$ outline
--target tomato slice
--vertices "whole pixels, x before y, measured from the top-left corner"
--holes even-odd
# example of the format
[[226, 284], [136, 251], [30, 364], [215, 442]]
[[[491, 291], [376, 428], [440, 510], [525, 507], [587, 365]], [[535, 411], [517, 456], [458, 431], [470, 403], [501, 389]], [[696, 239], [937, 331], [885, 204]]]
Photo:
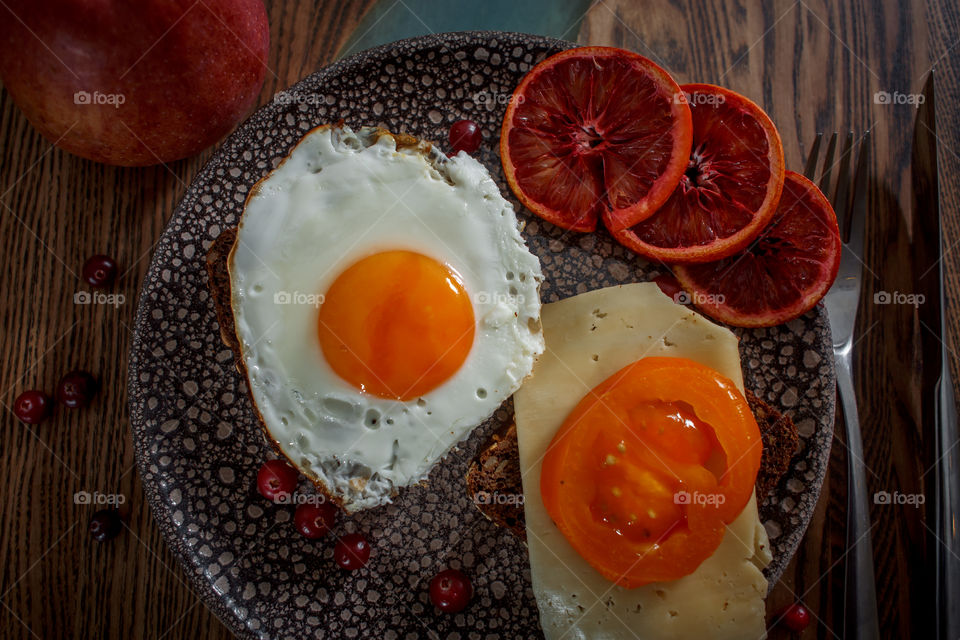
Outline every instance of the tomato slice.
[[564, 421], [547, 450], [541, 471], [541, 493], [546, 509], [571, 545], [602, 575], [620, 585], [631, 589], [652, 582], [675, 580], [692, 572], [720, 546], [726, 526], [738, 516], [753, 494], [762, 451], [759, 429], [746, 401], [733, 382], [712, 369], [685, 358], [653, 357], [641, 359], [618, 371], [587, 394]]

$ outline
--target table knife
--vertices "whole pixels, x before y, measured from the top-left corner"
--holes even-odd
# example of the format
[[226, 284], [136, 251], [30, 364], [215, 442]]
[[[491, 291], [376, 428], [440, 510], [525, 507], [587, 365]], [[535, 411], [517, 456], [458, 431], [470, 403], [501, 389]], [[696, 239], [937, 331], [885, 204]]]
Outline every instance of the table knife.
[[942, 640], [958, 640], [960, 636], [960, 449], [955, 398], [949, 366], [944, 308], [944, 246], [939, 194], [934, 75], [932, 71], [923, 91], [924, 100], [919, 104], [914, 134], [912, 166], [913, 190], [913, 240], [918, 258], [917, 267], [919, 273], [918, 290], [924, 297], [918, 307], [922, 356], [921, 408], [923, 437], [930, 440], [928, 474], [933, 477], [932, 504], [927, 507], [927, 526], [931, 534], [935, 563], [936, 637]]

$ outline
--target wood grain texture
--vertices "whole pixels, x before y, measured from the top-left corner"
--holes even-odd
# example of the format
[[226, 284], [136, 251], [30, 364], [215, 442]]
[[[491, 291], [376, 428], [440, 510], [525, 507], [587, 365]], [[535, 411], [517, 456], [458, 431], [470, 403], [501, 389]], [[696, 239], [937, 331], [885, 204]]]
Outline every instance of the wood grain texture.
[[[55, 149], [31, 128], [5, 92], [0, 93], [0, 235], [2, 239], [0, 301], [3, 311], [0, 332], [0, 402], [4, 403], [0, 423], [0, 638], [231, 638], [231, 634], [194, 595], [153, 522], [134, 464], [126, 400], [126, 367], [138, 289], [156, 241], [185, 189], [212, 151], [165, 167], [126, 169], [97, 165]], [[271, 41], [268, 71], [258, 104], [269, 102], [275, 93], [331, 61], [372, 1], [267, 2]], [[8, 411], [17, 393], [28, 388], [54, 389], [61, 374], [79, 366], [99, 376], [104, 389], [89, 409], [73, 412], [59, 408], [54, 419], [28, 429]], [[111, 291], [126, 297], [120, 306], [73, 304], [73, 293], [86, 290], [77, 277], [85, 258], [102, 252], [117, 258], [122, 274]], [[86, 530], [93, 507], [74, 505], [73, 494], [78, 491], [124, 494], [127, 531], [104, 546], [93, 542]], [[12, 19], [4, 8], [0, 8], [0, 19]]]
[[[150, 516], [133, 462], [125, 397], [126, 363], [136, 295], [154, 245], [183, 191], [210, 153], [164, 167], [120, 169], [96, 165], [56, 150], [31, 129], [5, 92], [0, 94], [0, 155], [0, 274], [0, 400], [5, 405], [0, 420], [0, 638], [229, 638], [230, 634], [190, 591]], [[909, 156], [913, 108], [874, 104], [875, 91], [919, 93], [928, 68], [937, 65], [942, 204], [946, 218], [949, 343], [953, 354], [960, 328], [960, 116], [960, 10], [947, 0], [923, 2], [655, 1], [602, 0], [589, 11], [580, 34], [581, 43], [624, 45], [658, 61], [683, 81], [718, 82], [747, 95], [766, 108], [780, 128], [789, 166], [799, 168], [815, 132], [849, 128], [875, 131], [866, 262], [877, 277], [866, 286], [857, 357], [858, 388], [872, 491], [922, 492], [930, 478], [920, 457], [925, 435], [916, 428], [922, 411], [916, 392], [916, 321], [911, 307], [870, 305], [875, 290], [910, 292], [912, 272], [907, 249], [910, 193]], [[821, 622], [802, 637], [831, 638], [841, 636], [845, 497], [845, 453], [840, 425], [828, 477], [811, 529], [768, 607], [773, 612], [800, 596]], [[882, 623], [890, 637], [920, 637], [929, 619], [924, 567], [929, 549], [919, 509], [877, 506], [872, 511]], [[275, 2], [267, 2], [271, 28], [270, 69], [259, 103], [331, 59], [371, 1]], [[28, 430], [7, 409], [21, 389], [36, 387], [52, 390], [61, 374], [77, 366], [98, 374], [105, 389], [87, 411], [57, 413], [55, 419]], [[121, 306], [73, 305], [80, 266], [88, 255], [104, 252], [117, 257], [123, 274], [112, 291], [127, 296]], [[82, 490], [124, 494], [128, 532], [105, 546], [92, 543], [85, 529], [92, 507], [74, 505], [73, 493]]]
[[[960, 167], [960, 130], [956, 108], [960, 87], [955, 79], [960, 56], [957, 6], [946, 2], [760, 2], [691, 1], [631, 3], [625, 0], [604, 0], [590, 11], [579, 36], [581, 43], [623, 45], [655, 59], [681, 82], [720, 83], [752, 98], [771, 115], [783, 138], [788, 168], [800, 171], [816, 132], [872, 130], [869, 209], [865, 261], [867, 265], [856, 347], [856, 379], [870, 492], [923, 493], [934, 478], [922, 454], [929, 436], [918, 429], [924, 407], [919, 406], [919, 325], [912, 305], [873, 305], [875, 292], [915, 292], [914, 279], [924, 268], [910, 263], [911, 190], [910, 155], [915, 109], [909, 105], [876, 104], [875, 92], [920, 94], [928, 72], [936, 65], [942, 201], [946, 223], [948, 308], [952, 366], [956, 369], [958, 282], [960, 262], [957, 172]], [[841, 421], [837, 425], [829, 472], [813, 522], [795, 558], [767, 602], [772, 623], [782, 608], [797, 599], [805, 601], [817, 620], [802, 638], [843, 637], [843, 575], [845, 554], [846, 452]], [[921, 521], [926, 510], [911, 506], [871, 505], [879, 609], [884, 637], [932, 637], [931, 542]], [[780, 628], [771, 631], [771, 639], [791, 636]]]

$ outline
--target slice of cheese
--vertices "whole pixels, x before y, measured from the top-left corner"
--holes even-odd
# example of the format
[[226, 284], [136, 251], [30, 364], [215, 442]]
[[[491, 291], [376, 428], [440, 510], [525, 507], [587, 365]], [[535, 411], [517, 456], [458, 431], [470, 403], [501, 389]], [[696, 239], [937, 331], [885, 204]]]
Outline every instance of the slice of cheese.
[[759, 520], [755, 497], [727, 529], [719, 549], [693, 573], [675, 581], [649, 584], [635, 589], [624, 589], [603, 578], [573, 549], [551, 520], [540, 497], [540, 472], [543, 453], [568, 414], [586, 393], [625, 365], [647, 356], [687, 357], [717, 370], [743, 389], [737, 338], [728, 330], [714, 324], [665, 296], [654, 283], [639, 283], [597, 290], [542, 307], [541, 315], [546, 347], [530, 378], [514, 396], [533, 590], [539, 607], [541, 625], [547, 640], [683, 639], [692, 638], [759, 640], [765, 637], [765, 596], [768, 585], [760, 569], [770, 561], [767, 536]]

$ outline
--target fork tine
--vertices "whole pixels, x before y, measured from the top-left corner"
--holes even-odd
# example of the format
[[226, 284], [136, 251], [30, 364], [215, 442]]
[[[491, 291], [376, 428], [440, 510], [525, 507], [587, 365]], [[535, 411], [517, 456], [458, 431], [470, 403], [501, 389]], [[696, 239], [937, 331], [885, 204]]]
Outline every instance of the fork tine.
[[868, 194], [867, 176], [868, 172], [870, 132], [867, 130], [860, 142], [860, 147], [856, 167], [856, 173], [851, 210], [850, 238], [847, 246], [852, 253], [862, 260], [863, 256], [864, 236]]
[[804, 170], [804, 176], [813, 181], [815, 176], [820, 145], [822, 140], [822, 133], [817, 133], [813, 144], [810, 150]]
[[832, 169], [833, 168], [836, 145], [838, 135], [835, 131], [831, 137], [829, 142], [824, 160], [823, 171], [819, 184], [820, 190], [825, 193], [829, 193], [829, 187]]
[[850, 130], [846, 137], [844, 144], [839, 167], [837, 185], [833, 200], [834, 209], [837, 213], [840, 226], [841, 238], [845, 241], [849, 240], [851, 215], [849, 215], [850, 209], [849, 196], [850, 184], [849, 173], [850, 157], [855, 134]]

